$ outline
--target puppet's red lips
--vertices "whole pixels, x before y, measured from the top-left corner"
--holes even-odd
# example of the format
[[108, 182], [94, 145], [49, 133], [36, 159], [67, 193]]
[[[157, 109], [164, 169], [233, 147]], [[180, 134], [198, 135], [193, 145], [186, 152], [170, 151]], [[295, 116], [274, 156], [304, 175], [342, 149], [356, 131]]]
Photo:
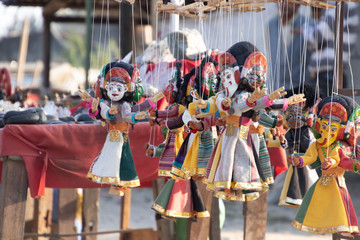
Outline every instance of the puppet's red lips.
[[319, 145], [324, 145], [326, 143], [327, 139], [326, 137], [322, 143], [320, 143], [318, 142]]
[[118, 96], [120, 94], [112, 94], [112, 96]]

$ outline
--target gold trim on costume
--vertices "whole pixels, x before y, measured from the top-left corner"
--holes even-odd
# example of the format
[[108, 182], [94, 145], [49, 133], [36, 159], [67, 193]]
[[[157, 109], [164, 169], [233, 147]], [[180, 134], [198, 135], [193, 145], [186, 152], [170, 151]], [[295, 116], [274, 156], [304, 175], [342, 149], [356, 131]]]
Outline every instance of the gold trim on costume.
[[225, 135], [228, 136], [234, 136], [235, 134], [235, 126], [236, 128], [235, 124], [228, 124], [230, 123], [226, 124]]
[[316, 228], [305, 226], [297, 221], [293, 221], [291, 225], [299, 230], [314, 234], [330, 234], [338, 232], [347, 232], [351, 233], [354, 232], [358, 232], [358, 227], [354, 226], [350, 226], [350, 227], [344, 225], [331, 227], [325, 228]]
[[93, 175], [90, 171], [89, 173], [88, 171], [87, 178], [89, 178], [93, 181], [98, 183], [102, 183], [114, 185], [119, 185], [125, 187], [136, 187], [140, 186], [140, 182], [139, 179], [126, 181], [124, 180], [122, 180], [118, 177], [102, 177]]
[[218, 191], [220, 192], [215, 192], [214, 196], [221, 199], [228, 201], [236, 201], [243, 202], [245, 201], [245, 197], [242, 193], [240, 196], [232, 195], [230, 195], [222, 191]]
[[248, 138], [249, 126], [247, 126], [241, 125], [239, 131], [238, 137], [243, 139], [247, 139]]
[[217, 189], [221, 188], [238, 190], [242, 189], [243, 190], [264, 190], [268, 188], [267, 184], [265, 184], [260, 182], [248, 183], [244, 182], [240, 182], [218, 181], [220, 182], [208, 183], [208, 188], [211, 189]]
[[274, 178], [272, 177], [269, 177], [265, 178], [265, 183], [269, 184], [273, 184], [274, 182]]
[[252, 201], [258, 199], [260, 196], [259, 192], [254, 192], [252, 193], [248, 193], [244, 194], [245, 196], [245, 201]]
[[165, 177], [172, 177], [171, 172], [170, 170], [158, 170], [158, 176]]
[[277, 205], [282, 206], [284, 206], [297, 209], [299, 208], [302, 202], [302, 199], [294, 199], [287, 197], [284, 199], [280, 199], [279, 204]]
[[171, 174], [172, 179], [176, 179], [187, 180], [185, 173], [179, 169], [175, 167], [172, 167]]
[[120, 138], [121, 134], [120, 130], [115, 130], [111, 129], [109, 132], [109, 140], [112, 142], [120, 142], [121, 136]]
[[158, 204], [157, 203], [153, 203], [152, 207], [151, 208], [161, 214], [164, 214], [165, 212], [165, 208], [164, 208]]
[[323, 174], [320, 178], [320, 185], [322, 185], [326, 186], [330, 184], [334, 176], [333, 174], [328, 174], [330, 175]]
[[208, 211], [200, 212], [194, 212], [196, 211], [190, 212], [180, 212], [173, 210], [166, 210], [166, 211], [164, 215], [168, 217], [183, 218], [191, 218], [195, 216], [200, 217], [198, 218], [209, 217], [210, 215]]
[[201, 177], [205, 176], [207, 169], [208, 168], [188, 168], [183, 166], [181, 170], [179, 171], [183, 172], [186, 179], [190, 179], [193, 176], [201, 176]]

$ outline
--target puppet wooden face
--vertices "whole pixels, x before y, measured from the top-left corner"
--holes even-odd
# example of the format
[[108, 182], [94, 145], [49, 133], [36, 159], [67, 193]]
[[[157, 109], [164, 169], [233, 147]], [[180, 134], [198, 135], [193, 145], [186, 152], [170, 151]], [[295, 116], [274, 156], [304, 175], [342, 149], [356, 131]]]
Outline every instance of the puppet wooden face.
[[207, 62], [202, 69], [201, 80], [201, 87], [202, 93], [209, 97], [215, 96], [216, 94], [216, 84], [217, 86], [216, 70], [214, 64], [210, 62]]
[[173, 103], [174, 102], [174, 98], [173, 95], [175, 94], [173, 94], [175, 89], [175, 85], [173, 81], [171, 80], [170, 80], [168, 85], [165, 88], [163, 92], [164, 95], [169, 104]]
[[231, 97], [233, 96], [237, 89], [239, 85], [239, 84], [236, 80], [235, 74], [237, 70], [238, 73], [239, 71], [240, 70], [233, 68], [226, 68], [222, 73], [221, 78], [222, 84], [225, 90], [226, 97], [232, 98]]
[[321, 138], [320, 138], [316, 140], [319, 145], [323, 147], [328, 147], [333, 143], [334, 143], [337, 138], [337, 135], [340, 128], [340, 121], [337, 121], [331, 119], [331, 118], [329, 119], [324, 119], [320, 120], [318, 119], [316, 120], [320, 122], [320, 130]]
[[123, 98], [124, 94], [128, 91], [128, 87], [124, 84], [120, 82], [116, 81], [111, 81], [106, 84], [105, 89], [107, 90], [107, 94], [111, 101], [115, 101], [113, 102], [119, 101]]
[[296, 129], [300, 128], [304, 126], [306, 120], [305, 116], [305, 112], [304, 112], [302, 107], [296, 104], [294, 105], [289, 106], [285, 113], [285, 117], [286, 123], [289, 128]]
[[139, 81], [135, 84], [134, 95], [134, 99], [136, 102], [140, 100], [144, 92], [143, 85], [142, 87], [141, 81]]
[[264, 70], [263, 66], [259, 65], [255, 65], [249, 69], [246, 74], [245, 77], [248, 81], [248, 84], [251, 89], [254, 90], [257, 88], [262, 88], [265, 82], [265, 77], [266, 73]]

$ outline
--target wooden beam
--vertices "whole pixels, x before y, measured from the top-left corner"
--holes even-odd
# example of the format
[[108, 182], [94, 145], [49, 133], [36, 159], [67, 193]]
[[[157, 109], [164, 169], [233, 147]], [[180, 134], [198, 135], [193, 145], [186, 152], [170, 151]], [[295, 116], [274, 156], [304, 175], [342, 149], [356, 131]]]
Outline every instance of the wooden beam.
[[335, 24], [336, 22], [335, 29], [335, 59], [336, 57], [335, 66], [335, 71], [333, 85], [334, 83], [334, 91], [338, 93], [338, 90], [343, 88], [343, 36], [344, 28], [343, 30], [344, 18], [344, 2], [336, 2], [336, 7]]
[[[33, 223], [32, 233], [44, 234], [47, 234], [51, 233], [51, 221], [53, 202], [53, 189], [47, 188], [46, 187], [44, 196], [40, 196], [40, 197], [34, 200]], [[42, 237], [33, 237], [33, 240], [45, 240], [48, 238]]]
[[29, 35], [30, 27], [30, 22], [29, 18], [25, 18], [24, 22], [21, 39], [20, 44], [19, 54], [18, 61], [18, 69], [16, 85], [15, 87], [23, 87], [24, 68], [25, 68], [27, 54], [28, 48]]
[[3, 163], [2, 176], [2, 180], [0, 186], [0, 239], [24, 239], [25, 216], [25, 212], [27, 196], [27, 173], [24, 161], [20, 156], [9, 156], [4, 159]]
[[219, 199], [213, 196], [211, 208], [210, 223], [210, 228], [209, 239], [212, 240], [216, 240], [221, 239], [220, 221], [219, 216], [220, 212], [219, 211]]
[[50, 25], [51, 23], [49, 17], [44, 16], [43, 19], [43, 61], [44, 65], [43, 78], [43, 87], [47, 89], [51, 88], [50, 87], [50, 71], [51, 51], [51, 36]]
[[43, 16], [45, 17], [49, 16], [53, 16], [59, 9], [67, 7], [69, 1], [67, 0], [60, 0], [62, 1], [55, 0], [51, 0], [44, 6], [43, 11]]
[[131, 5], [122, 3], [121, 6], [121, 24], [120, 29], [121, 41], [120, 39], [121, 52], [122, 58], [126, 56], [133, 49], [132, 46], [132, 34], [133, 36], [132, 29], [132, 23], [128, 20], [133, 18], [131, 18], [132, 12]]
[[354, 92], [354, 96], [360, 96], [360, 89], [346, 89], [340, 88], [338, 91], [339, 94], [351, 97], [353, 96], [353, 90]]
[[[98, 188], [94, 188], [90, 189], [83, 189], [83, 205], [82, 218], [83, 228], [82, 232], [97, 232], [98, 228], [98, 217], [99, 201], [100, 189]], [[96, 240], [98, 236], [94, 235], [88, 235], [82, 237], [82, 240]]]
[[[120, 228], [120, 230], [125, 230], [129, 228], [130, 222], [131, 204], [131, 188], [126, 188], [124, 191], [124, 196], [122, 197], [121, 206]], [[123, 236], [123, 234], [120, 234], [120, 239], [124, 239]]]
[[266, 228], [267, 218], [267, 208], [268, 190], [267, 192], [261, 193], [259, 198], [256, 200], [244, 202], [243, 212], [244, 218], [244, 240], [265, 239]]
[[[77, 196], [76, 189], [59, 189], [58, 191], [57, 208], [57, 220], [56, 222], [52, 224], [52, 233], [67, 234], [74, 234], [76, 233], [75, 228], [75, 216], [76, 212]], [[76, 240], [78, 238], [74, 236], [75, 237], [70, 237], [66, 239]]]

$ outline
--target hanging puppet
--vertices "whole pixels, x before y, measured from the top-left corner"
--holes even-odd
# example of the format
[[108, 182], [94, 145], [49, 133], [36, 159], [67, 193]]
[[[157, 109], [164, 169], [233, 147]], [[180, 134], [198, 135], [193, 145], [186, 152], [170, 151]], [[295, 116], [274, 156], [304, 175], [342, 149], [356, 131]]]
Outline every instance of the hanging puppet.
[[[231, 47], [228, 51], [220, 56], [220, 64], [223, 89], [225, 90], [217, 95], [215, 104], [218, 110], [226, 114], [226, 130], [216, 148], [214, 155], [213, 164], [207, 181], [208, 185], [208, 189], [215, 190], [215, 195], [226, 200], [234, 200], [238, 201], [253, 200], [258, 197], [258, 191], [267, 190], [268, 186], [262, 165], [266, 166], [260, 161], [249, 132], [249, 127], [254, 111], [258, 111], [275, 103], [280, 102], [285, 105], [293, 104], [304, 100], [300, 94], [290, 99], [275, 100], [286, 94], [282, 87], [268, 95], [266, 94], [265, 79], [267, 66], [266, 59], [262, 53], [258, 52], [255, 46], [248, 42], [239, 42]], [[270, 163], [266, 163], [270, 168]], [[208, 102], [210, 105], [215, 103]]]
[[[288, 129], [285, 135], [286, 143], [287, 141], [286, 148], [290, 165], [288, 169], [280, 198], [279, 205], [298, 208], [301, 204], [303, 198], [310, 187], [315, 183], [318, 178], [318, 176], [315, 170], [316, 165], [309, 166], [305, 166], [302, 168], [294, 168], [291, 162], [291, 157], [295, 155], [301, 157], [315, 140], [311, 129], [313, 122], [313, 106], [315, 102], [315, 92], [311, 87], [306, 84], [302, 87], [306, 98], [306, 102], [292, 105], [285, 111], [285, 123]], [[299, 92], [299, 89], [294, 89], [294, 92]]]
[[172, 172], [174, 178], [189, 179], [192, 177], [204, 177], [206, 172], [208, 161], [217, 139], [217, 132], [215, 127], [216, 119], [215, 115], [207, 117], [201, 119], [197, 119], [197, 113], [201, 112], [201, 110], [198, 106], [205, 103], [205, 101], [217, 93], [219, 82], [217, 78], [215, 65], [218, 65], [211, 57], [205, 57], [199, 67], [195, 68], [195, 75], [192, 75], [191, 78], [185, 79], [182, 88], [182, 93], [186, 92], [185, 101], [187, 108], [183, 115], [183, 123], [190, 129], [190, 133], [185, 140], [173, 165]]
[[[145, 112], [132, 113], [130, 104], [133, 100], [134, 87], [135, 83], [139, 77], [138, 69], [129, 64], [122, 62], [112, 62], [103, 67], [104, 75], [103, 84], [101, 88], [102, 96], [100, 101], [96, 98], [90, 99], [90, 114], [93, 116], [99, 116], [108, 123], [108, 127], [109, 131], [103, 148], [92, 164], [87, 176], [94, 182], [106, 184], [111, 184], [110, 193], [123, 195], [123, 187], [138, 187], [140, 184], [136, 171], [130, 148], [128, 136], [129, 124], [135, 124], [137, 120], [146, 118]], [[87, 95], [85, 95], [87, 100], [89, 100]]]
[[155, 122], [156, 123], [163, 126], [168, 129], [168, 132], [164, 143], [158, 146], [148, 145], [146, 146], [148, 155], [154, 157], [160, 157], [158, 175], [166, 177], [171, 177], [171, 171], [172, 165], [183, 141], [183, 132], [184, 130], [182, 118], [182, 114], [186, 108], [178, 102], [182, 102], [179, 95], [179, 90], [182, 82], [181, 73], [181, 63], [177, 61], [176, 65], [176, 69], [171, 80], [170, 80], [168, 84], [163, 91], [166, 99], [170, 105], [166, 109], [162, 111], [153, 109], [150, 113], [150, 117], [149, 121], [152, 126]]
[[[302, 231], [309, 232], [313, 234], [330, 234], [338, 232], [343, 233], [358, 234], [359, 232], [357, 219], [350, 196], [346, 187], [344, 176], [345, 169], [341, 167], [341, 162], [350, 161], [356, 156], [350, 156], [343, 146], [344, 137], [350, 139], [353, 131], [349, 131], [347, 122], [353, 120], [349, 118], [358, 105], [350, 98], [339, 95], [324, 98], [317, 107], [317, 118], [315, 124], [315, 129], [320, 135], [316, 142], [312, 143], [303, 156], [294, 156], [292, 160], [295, 166], [299, 167], [303, 167], [315, 162], [319, 157], [321, 164], [322, 175], [317, 182], [308, 190], [293, 222], [292, 226]], [[353, 167], [357, 167], [355, 160]]]
[[[152, 208], [166, 218], [186, 218], [209, 217], [209, 214], [205, 207], [195, 182], [191, 177], [201, 177], [205, 174], [207, 161], [214, 145], [214, 137], [210, 129], [212, 124], [210, 120], [204, 122], [193, 118], [196, 113], [192, 107], [192, 110], [186, 109], [182, 116], [183, 122], [190, 128], [191, 132], [186, 138], [182, 145], [174, 163], [172, 172], [174, 179], [168, 181], [153, 204]], [[213, 60], [209, 58], [205, 58], [199, 67], [194, 69], [189, 73], [184, 76], [184, 81], [180, 90], [180, 97], [183, 101], [189, 107], [193, 101], [196, 110], [196, 102], [200, 100], [200, 96], [206, 99], [212, 94], [215, 95], [217, 86], [216, 81], [216, 72]], [[189, 166], [184, 170], [182, 166]], [[182, 164], [187, 162], [188, 165]], [[189, 160], [184, 162], [187, 158]]]

